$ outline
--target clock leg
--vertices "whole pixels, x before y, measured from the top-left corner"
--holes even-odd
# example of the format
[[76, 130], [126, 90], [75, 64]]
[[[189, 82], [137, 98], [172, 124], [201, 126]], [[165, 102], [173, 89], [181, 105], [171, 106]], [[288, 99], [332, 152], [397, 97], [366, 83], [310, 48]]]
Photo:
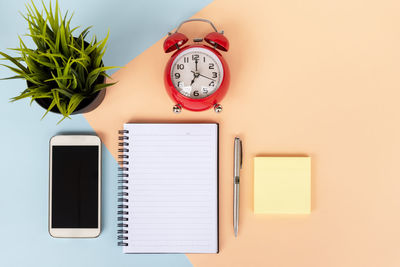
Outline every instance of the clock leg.
[[222, 112], [223, 109], [221, 104], [215, 104], [214, 106], [214, 110], [217, 114], [218, 113]]
[[176, 104], [173, 108], [173, 112], [177, 114], [181, 112], [182, 108], [180, 104]]

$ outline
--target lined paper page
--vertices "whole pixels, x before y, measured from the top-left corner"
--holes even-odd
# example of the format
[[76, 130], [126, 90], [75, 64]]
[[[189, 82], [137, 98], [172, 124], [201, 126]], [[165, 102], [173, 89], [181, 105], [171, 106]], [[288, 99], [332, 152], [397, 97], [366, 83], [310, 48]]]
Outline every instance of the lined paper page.
[[124, 248], [124, 253], [218, 253], [218, 124], [125, 124], [125, 130], [129, 130], [129, 187], [127, 191], [129, 195], [129, 209], [128, 246]]

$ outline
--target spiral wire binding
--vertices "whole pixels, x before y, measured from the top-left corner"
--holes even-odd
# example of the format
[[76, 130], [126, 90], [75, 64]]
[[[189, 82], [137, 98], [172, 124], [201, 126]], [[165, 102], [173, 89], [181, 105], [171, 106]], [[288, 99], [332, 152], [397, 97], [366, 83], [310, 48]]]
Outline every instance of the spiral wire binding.
[[128, 246], [127, 239], [128, 241], [128, 229], [127, 231], [128, 223], [128, 198], [128, 194], [127, 190], [129, 189], [128, 184], [128, 180], [129, 176], [127, 172], [128, 172], [129, 156], [125, 153], [130, 152], [128, 148], [129, 144], [128, 142], [129, 138], [126, 134], [130, 132], [127, 130], [120, 130], [118, 140], [120, 141], [118, 144], [119, 147], [118, 150], [119, 155], [118, 156], [119, 160], [118, 163], [120, 166], [118, 169], [118, 206], [118, 228], [117, 234], [118, 246]]

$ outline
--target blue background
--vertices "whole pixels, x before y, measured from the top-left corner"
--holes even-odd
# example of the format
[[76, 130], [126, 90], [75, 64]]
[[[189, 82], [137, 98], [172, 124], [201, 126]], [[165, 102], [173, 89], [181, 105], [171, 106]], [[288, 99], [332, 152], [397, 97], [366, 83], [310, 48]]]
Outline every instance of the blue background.
[[[117, 164], [108, 151], [103, 146], [103, 228], [100, 237], [96, 239], [53, 239], [48, 233], [48, 143], [51, 136], [62, 133], [93, 133], [93, 130], [82, 115], [73, 116], [72, 120], [66, 120], [57, 126], [59, 116], [51, 114], [41, 121], [44, 110], [35, 104], [29, 105], [29, 100], [23, 100], [10, 104], [9, 99], [25, 89], [26, 83], [21, 80], [0, 81], [0, 266], [8, 267], [13, 266], [108, 266], [192, 266], [184, 254], [123, 254], [121, 247], [116, 247]], [[212, 0], [168, 0], [127, 1], [119, 0], [110, 1], [90, 0], [59, 0], [62, 11], [76, 11], [71, 26], [94, 26], [91, 31], [99, 38], [104, 38], [109, 28], [110, 34], [107, 53], [104, 58], [105, 65], [123, 66], [174, 28], [183, 20], [188, 18], [208, 4]], [[18, 36], [27, 33], [27, 24], [18, 12], [25, 13], [24, 0], [5, 1], [1, 0], [0, 5], [0, 51], [9, 53], [6, 48], [18, 47]], [[11, 76], [11, 72], [0, 66], [0, 78]], [[38, 7], [41, 2], [35, 1]]]

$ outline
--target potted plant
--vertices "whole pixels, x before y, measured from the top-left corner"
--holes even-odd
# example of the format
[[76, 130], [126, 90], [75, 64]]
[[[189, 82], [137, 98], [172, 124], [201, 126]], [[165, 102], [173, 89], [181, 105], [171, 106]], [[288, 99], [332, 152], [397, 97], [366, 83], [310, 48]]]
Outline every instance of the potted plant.
[[90, 42], [85, 41], [91, 27], [86, 28], [81, 33], [75, 34], [79, 27], [72, 28], [70, 23], [73, 15], [68, 17], [68, 12], [62, 14], [57, 1], [54, 10], [50, 1], [48, 9], [42, 1], [43, 11], [39, 12], [32, 0], [32, 4], [26, 5], [28, 14], [22, 15], [28, 23], [29, 32], [26, 36], [30, 37], [36, 46], [34, 49], [28, 48], [19, 36], [20, 47], [13, 50], [19, 54], [16, 58], [0, 51], [1, 58], [10, 62], [15, 66], [0, 64], [12, 70], [16, 75], [5, 79], [25, 79], [28, 87], [10, 101], [14, 101], [30, 97], [31, 103], [34, 101], [47, 110], [43, 117], [50, 111], [64, 115], [60, 122], [72, 114], [88, 112], [100, 104], [105, 94], [105, 88], [115, 83], [105, 83], [105, 78], [109, 77], [105, 71], [116, 67], [104, 67], [102, 59], [105, 52], [108, 36], [100, 42], [94, 35]]

